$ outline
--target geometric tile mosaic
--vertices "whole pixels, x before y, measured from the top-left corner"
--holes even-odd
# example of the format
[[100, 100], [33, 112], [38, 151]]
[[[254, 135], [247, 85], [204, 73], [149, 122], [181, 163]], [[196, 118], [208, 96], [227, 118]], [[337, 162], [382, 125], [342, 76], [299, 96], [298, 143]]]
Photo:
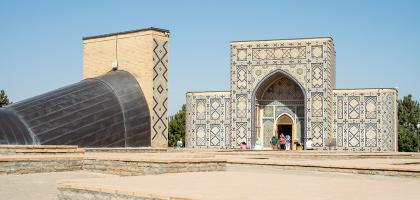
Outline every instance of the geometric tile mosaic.
[[351, 147], [359, 147], [360, 145], [360, 124], [356, 123], [349, 123], [348, 126], [348, 146]]
[[[395, 101], [397, 93], [392, 89], [354, 89], [350, 90], [336, 90], [334, 93], [335, 106], [333, 108], [333, 112], [338, 114], [334, 121], [334, 132], [337, 137], [337, 146], [339, 150], [376, 151], [395, 151], [396, 149], [395, 137], [396, 118], [396, 106]], [[340, 139], [341, 130], [339, 125], [343, 124], [343, 137]], [[338, 145], [341, 140], [343, 141], [343, 146]], [[341, 111], [344, 115], [341, 117]]]
[[336, 103], [337, 109], [336, 113], [337, 111], [337, 119], [343, 119], [343, 110], [344, 112], [343, 108], [344, 110], [343, 105], [343, 97], [341, 96], [339, 97], [337, 97], [337, 101]]
[[210, 145], [213, 146], [219, 146], [222, 138], [221, 133], [221, 126], [218, 124], [213, 124], [211, 125], [210, 126]]
[[[265, 147], [270, 148], [269, 141], [276, 130], [276, 118], [285, 113], [291, 116], [296, 123], [295, 129], [297, 136], [305, 139], [312, 138], [314, 149], [321, 150], [328, 150], [330, 145], [335, 145], [334, 149], [341, 151], [396, 151], [396, 106], [397, 92], [392, 89], [347, 89], [339, 90], [335, 89], [335, 48], [330, 37], [320, 39], [253, 41], [235, 42], [231, 43], [231, 64], [230, 91], [225, 93], [221, 97], [217, 92], [206, 95], [198, 94], [187, 96], [187, 143], [189, 147], [213, 148], [222, 147], [238, 147], [242, 141], [254, 146], [258, 134], [263, 141]], [[265, 92], [256, 99], [256, 93], [263, 87]], [[273, 81], [268, 84], [267, 80]]]
[[261, 100], [273, 100], [277, 101], [284, 102], [291, 100], [302, 100], [304, 99], [304, 95], [300, 87], [292, 80], [284, 76], [275, 81], [270, 85], [269, 85], [264, 94], [261, 98]]
[[210, 101], [210, 115], [212, 120], [216, 120], [220, 118], [222, 110], [221, 107], [222, 109], [221, 99], [219, 98], [211, 98]]
[[348, 111], [349, 119], [358, 119], [360, 116], [360, 97], [358, 96], [349, 96], [348, 99]]
[[196, 102], [196, 119], [199, 120], [205, 120], [206, 118], [206, 99], [197, 99]]
[[264, 139], [263, 143], [265, 147], [270, 147], [270, 142], [273, 135], [274, 129], [273, 131], [274, 125], [274, 119], [263, 119], [263, 132], [264, 130], [263, 137], [264, 135], [263, 141]]
[[245, 122], [237, 122], [236, 125], [236, 139], [237, 145], [239, 145], [243, 142], [246, 142], [246, 135], [247, 123]]
[[247, 67], [245, 66], [238, 66], [237, 69], [237, 80], [238, 78], [237, 85], [238, 89], [246, 89], [247, 87]]
[[245, 61], [247, 58], [247, 49], [238, 49], [237, 52], [237, 61]]
[[321, 45], [315, 45], [311, 47], [311, 54], [312, 58], [322, 58], [323, 56], [323, 46]]
[[263, 117], [274, 117], [273, 106], [264, 106], [263, 111]]
[[274, 60], [295, 59], [305, 59], [306, 57], [306, 47], [304, 46], [299, 46], [301, 47], [297, 47], [277, 48], [263, 48], [257, 49], [259, 48], [254, 48], [252, 51], [252, 60]]
[[323, 67], [322, 63], [313, 63], [312, 66], [312, 87], [315, 88], [322, 88], [323, 86], [323, 80], [324, 82], [323, 75]]
[[377, 97], [375, 96], [365, 96], [365, 113], [366, 119], [376, 119], [377, 115]]
[[153, 103], [151, 120], [152, 126], [152, 145], [161, 146], [167, 146], [168, 140], [167, 135], [168, 137], [168, 80], [167, 76], [168, 70], [168, 54], [169, 56], [168, 47], [168, 40], [159, 40], [153, 37], [153, 97], [152, 95]]
[[343, 124], [339, 123], [341, 124], [337, 124], [337, 130], [336, 128], [337, 134], [336, 139], [337, 137], [337, 142], [336, 142], [338, 147], [343, 147]]
[[225, 98], [225, 120], [230, 120], [231, 116], [231, 102], [230, 98]]
[[236, 117], [241, 118], [246, 118], [247, 116], [247, 95], [245, 94], [237, 94], [236, 97]]
[[313, 92], [311, 93], [312, 101], [312, 107], [311, 105], [312, 113], [312, 117], [322, 117], [323, 111], [323, 93], [321, 92]]
[[229, 124], [225, 124], [225, 133], [224, 131], [225, 137], [225, 143], [224, 147], [230, 147], [231, 145], [231, 128]]
[[208, 92], [200, 93], [201, 92], [195, 94], [187, 93], [187, 102], [186, 106], [187, 110], [186, 117], [186, 146], [190, 147], [205, 148], [212, 148], [229, 147], [231, 138], [230, 125], [230, 111], [231, 101], [229, 92]]
[[377, 124], [375, 123], [366, 123], [365, 126], [364, 131], [365, 129], [365, 147], [376, 147], [377, 145]]
[[204, 124], [200, 124], [196, 125], [196, 145], [199, 146], [205, 146], [206, 144], [206, 125]]
[[311, 122], [312, 132], [312, 138], [313, 146], [316, 147], [322, 147], [323, 145], [323, 123], [321, 122]]

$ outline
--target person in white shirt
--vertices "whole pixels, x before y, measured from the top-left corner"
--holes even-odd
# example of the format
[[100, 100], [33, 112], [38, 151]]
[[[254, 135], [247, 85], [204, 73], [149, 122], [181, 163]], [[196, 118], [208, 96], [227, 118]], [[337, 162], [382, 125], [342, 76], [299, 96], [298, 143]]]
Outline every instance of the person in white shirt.
[[262, 148], [262, 143], [260, 138], [258, 138], [255, 144], [254, 149], [255, 150], [262, 150], [263, 146]]
[[312, 144], [312, 140], [310, 137], [306, 142], [305, 150], [312, 150], [313, 149]]

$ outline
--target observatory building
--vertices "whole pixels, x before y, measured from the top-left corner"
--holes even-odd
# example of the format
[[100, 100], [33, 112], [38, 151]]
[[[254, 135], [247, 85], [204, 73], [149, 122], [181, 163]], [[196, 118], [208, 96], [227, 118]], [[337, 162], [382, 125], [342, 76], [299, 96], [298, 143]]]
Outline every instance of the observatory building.
[[304, 144], [311, 139], [313, 148], [318, 150], [361, 151], [377, 152], [382, 151], [397, 151], [397, 89], [390, 88], [336, 89], [336, 78], [335, 51], [332, 37], [322, 38], [290, 39], [280, 40], [238, 41], [230, 43], [231, 55], [230, 90], [224, 91], [190, 92], [186, 93], [187, 117], [187, 124], [186, 143], [187, 147], [200, 148], [226, 148], [237, 147], [244, 142], [252, 148], [258, 140], [264, 148], [270, 148], [270, 141], [272, 137], [279, 137], [280, 132], [291, 137], [292, 149], [296, 149], [296, 144]]
[[124, 32], [88, 37], [83, 38], [83, 81], [16, 103], [0, 109], [0, 144], [27, 144], [78, 145], [82, 147], [137, 147], [142, 146], [167, 147], [168, 138], [168, 121], [167, 112], [168, 90], [168, 51], [169, 31], [155, 28], [148, 28]]

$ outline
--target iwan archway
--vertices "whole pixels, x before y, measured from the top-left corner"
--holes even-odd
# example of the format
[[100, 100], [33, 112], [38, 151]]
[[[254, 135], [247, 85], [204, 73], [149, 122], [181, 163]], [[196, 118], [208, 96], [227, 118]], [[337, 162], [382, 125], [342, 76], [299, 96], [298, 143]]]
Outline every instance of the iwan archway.
[[[253, 139], [260, 139], [264, 148], [270, 148], [270, 141], [273, 136], [278, 138], [280, 132], [286, 135], [290, 135], [292, 144], [296, 143], [303, 144], [304, 140], [306, 136], [305, 131], [305, 93], [303, 87], [291, 76], [287, 74], [287, 72], [280, 70], [278, 70], [269, 74], [263, 79], [262, 79], [253, 92], [253, 110], [252, 123], [255, 128], [253, 132]], [[295, 149], [294, 144], [291, 149]]]

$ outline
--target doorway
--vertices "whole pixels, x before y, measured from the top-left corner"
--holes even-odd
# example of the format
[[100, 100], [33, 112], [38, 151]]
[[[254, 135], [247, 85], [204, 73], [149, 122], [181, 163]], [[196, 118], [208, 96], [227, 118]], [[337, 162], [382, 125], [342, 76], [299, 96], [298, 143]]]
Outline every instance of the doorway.
[[291, 136], [289, 137], [292, 138], [292, 125], [290, 124], [278, 124], [277, 126], [278, 134], [276, 135], [280, 135], [280, 133], [282, 133], [286, 136], [287, 135]]
[[295, 131], [295, 126], [296, 128], [294, 121], [291, 116], [290, 116], [287, 114], [283, 114], [277, 119], [276, 124], [276, 130], [275, 134], [278, 139], [279, 137], [279, 136], [282, 132], [285, 136], [288, 135], [289, 135], [291, 144], [291, 150], [295, 150], [296, 148], [293, 142], [296, 138]]

